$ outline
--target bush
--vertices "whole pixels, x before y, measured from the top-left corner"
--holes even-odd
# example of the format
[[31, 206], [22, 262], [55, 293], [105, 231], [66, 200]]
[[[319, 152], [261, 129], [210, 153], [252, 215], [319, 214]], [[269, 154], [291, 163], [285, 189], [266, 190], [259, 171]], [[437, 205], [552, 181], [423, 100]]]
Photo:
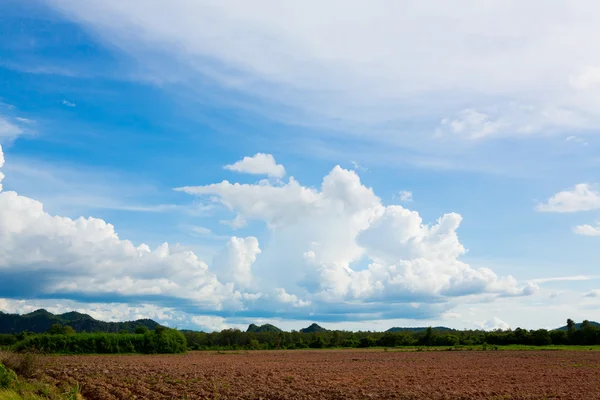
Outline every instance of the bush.
[[359, 342], [358, 347], [363, 348], [373, 347], [377, 345], [377, 343], [375, 339], [371, 337], [362, 337]]
[[135, 329], [135, 333], [138, 334], [144, 334], [148, 332], [150, 330], [145, 326], [137, 326]]
[[8, 389], [12, 388], [16, 385], [17, 381], [17, 377], [14, 371], [11, 370], [6, 367], [2, 364], [0, 362], [0, 389]]
[[164, 353], [181, 353], [187, 351], [187, 342], [182, 333], [177, 330], [162, 328], [140, 334], [81, 333], [77, 334], [44, 334], [27, 336], [13, 347], [17, 352], [67, 353], [76, 354], [95, 353], [104, 354], [127, 353], [151, 353], [155, 354]]
[[21, 354], [13, 353], [7, 353], [3, 355], [1, 362], [7, 368], [14, 371], [17, 375], [22, 376], [26, 378], [31, 378], [36, 376], [40, 368], [40, 363], [38, 358], [36, 354], [30, 353]]
[[318, 336], [319, 337], [315, 337], [314, 339], [309, 345], [310, 348], [321, 349], [327, 346], [326, 345], [326, 344], [322, 337]]

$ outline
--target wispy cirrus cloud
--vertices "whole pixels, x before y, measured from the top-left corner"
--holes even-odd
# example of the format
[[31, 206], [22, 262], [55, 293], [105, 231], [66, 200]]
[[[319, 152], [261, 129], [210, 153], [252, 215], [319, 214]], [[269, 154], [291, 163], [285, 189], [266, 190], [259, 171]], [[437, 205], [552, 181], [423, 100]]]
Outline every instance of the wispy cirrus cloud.
[[[600, 85], [596, 84], [600, 60], [591, 49], [587, 39], [600, 34], [600, 28], [585, 15], [599, 9], [596, 3], [589, 1], [575, 4], [561, 1], [549, 5], [539, 0], [529, 9], [499, 0], [483, 3], [469, 2], [465, 14], [441, 0], [430, 1], [426, 5], [380, 0], [366, 4], [359, 0], [348, 1], [341, 12], [337, 5], [313, 0], [296, 4], [262, 0], [249, 5], [232, 0], [219, 2], [217, 6], [207, 1], [173, 1], [166, 10], [164, 3], [150, 1], [142, 10], [135, 1], [97, 1], [51, 0], [51, 4], [75, 21], [99, 33], [99, 37], [125, 52], [152, 59], [154, 71], [170, 70], [173, 62], [178, 63], [188, 78], [193, 73], [217, 81], [225, 87], [283, 104], [295, 110], [293, 120], [300, 123], [318, 120], [329, 126], [389, 126], [390, 122], [402, 123], [409, 117], [429, 117], [428, 129], [432, 133], [439, 124], [439, 115], [445, 115], [449, 131], [460, 137], [483, 138], [497, 136], [542, 135], [567, 129], [584, 130], [600, 127]], [[561, 26], [560, 33], [550, 27]]]
[[24, 133], [24, 130], [18, 125], [12, 122], [7, 118], [0, 115], [0, 141], [13, 139], [20, 135]]

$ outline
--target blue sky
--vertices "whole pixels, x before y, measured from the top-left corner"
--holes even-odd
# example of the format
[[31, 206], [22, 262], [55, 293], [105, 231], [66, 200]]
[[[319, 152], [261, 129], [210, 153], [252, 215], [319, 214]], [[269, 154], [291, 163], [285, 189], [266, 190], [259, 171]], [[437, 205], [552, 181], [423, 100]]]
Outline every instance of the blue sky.
[[588, 39], [600, 33], [588, 16], [595, 3], [558, 2], [536, 8], [494, 0], [485, 4], [467, 1], [460, 10], [435, 0], [419, 3], [385, 1], [313, 2], [293, 3], [176, 1], [166, 10], [163, 2], [89, 1], [56, 0], [27, 2], [7, 1], [0, 8], [0, 141], [4, 155], [0, 223], [4, 245], [0, 257], [0, 309], [18, 313], [44, 306], [54, 311], [78, 309], [108, 320], [150, 317], [172, 325], [210, 330], [264, 320], [294, 330], [312, 321], [350, 329], [386, 329], [391, 326], [440, 324], [457, 327], [555, 326], [567, 318], [600, 320], [600, 284], [597, 273], [600, 209], [597, 132], [600, 125], [600, 49]]

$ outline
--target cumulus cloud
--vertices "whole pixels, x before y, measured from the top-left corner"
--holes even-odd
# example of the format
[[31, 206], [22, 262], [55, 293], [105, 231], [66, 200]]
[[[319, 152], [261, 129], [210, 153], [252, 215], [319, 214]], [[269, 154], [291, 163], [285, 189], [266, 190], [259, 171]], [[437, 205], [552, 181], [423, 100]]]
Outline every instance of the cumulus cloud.
[[[165, 243], [152, 250], [145, 244], [135, 246], [132, 242], [119, 238], [112, 225], [98, 218], [84, 218], [72, 219], [48, 214], [41, 203], [13, 192], [0, 191], [0, 277], [0, 291], [17, 296], [74, 296], [85, 297], [107, 295], [128, 298], [155, 296], [166, 298], [178, 298], [192, 303], [201, 309], [205, 307], [212, 310], [225, 307], [239, 308], [248, 296], [234, 289], [233, 282], [221, 282], [194, 253], [180, 246]], [[228, 259], [221, 264], [221, 268], [227, 268]], [[243, 248], [245, 252], [240, 258], [248, 257], [247, 250]], [[237, 261], [236, 257], [232, 254], [229, 259]]]
[[[397, 205], [384, 205], [372, 189], [364, 186], [355, 172], [336, 166], [324, 177], [320, 188], [305, 187], [291, 176], [287, 183], [262, 181], [256, 184], [221, 183], [177, 189], [198, 196], [210, 196], [244, 220], [260, 221], [270, 227], [262, 246], [256, 237], [231, 237], [209, 266], [191, 251], [181, 246], [165, 243], [153, 249], [120, 238], [111, 224], [95, 217], [74, 219], [48, 214], [40, 202], [13, 192], [0, 191], [0, 292], [9, 297], [34, 298], [75, 298], [86, 301], [102, 298], [133, 304], [153, 304], [159, 307], [171, 307], [224, 318], [229, 315], [328, 320], [332, 321], [401, 318], [431, 318], [439, 316], [453, 308], [448, 299], [469, 296], [526, 296], [538, 291], [534, 282], [522, 286], [512, 276], [500, 277], [488, 268], [474, 268], [459, 259], [467, 251], [458, 239], [457, 230], [462, 219], [457, 213], [444, 214], [433, 224], [425, 224], [418, 213]], [[218, 326], [216, 320], [204, 325]]]
[[245, 157], [241, 160], [233, 164], [223, 167], [228, 170], [244, 173], [260, 175], [267, 175], [270, 177], [281, 178], [285, 176], [285, 168], [281, 165], [276, 163], [275, 158], [270, 154], [258, 153], [251, 157]]
[[510, 329], [510, 328], [509, 324], [508, 324], [499, 318], [495, 317], [479, 324], [480, 328], [487, 331], [491, 331], [500, 329], [501, 330], [506, 330]]
[[4, 165], [5, 162], [3, 150], [1, 144], [0, 147], [0, 193], [2, 190], [2, 182], [4, 178], [4, 175], [1, 170]]
[[[457, 231], [462, 218], [456, 213], [445, 214], [433, 225], [425, 224], [417, 212], [406, 209], [398, 205], [385, 206], [369, 187], [364, 186], [355, 172], [337, 166], [323, 179], [320, 190], [303, 186], [291, 176], [286, 184], [242, 184], [225, 181], [212, 185], [177, 188], [192, 195], [214, 197], [242, 218], [264, 222], [270, 229], [271, 234], [254, 269], [261, 272], [261, 278], [283, 290], [277, 295], [282, 299], [292, 295], [301, 294], [317, 308], [323, 303], [330, 304], [353, 301], [364, 306], [372, 302], [404, 302], [408, 308], [420, 302], [440, 301], [444, 298], [491, 293], [501, 296], [531, 295], [538, 290], [534, 282], [521, 287], [513, 277], [498, 277], [491, 269], [473, 268], [458, 259], [466, 251], [458, 239]], [[367, 262], [366, 269], [356, 270], [352, 265], [358, 262]]]
[[258, 241], [255, 237], [240, 238], [236, 237], [231, 237], [227, 243], [226, 247], [216, 256], [213, 262], [214, 269], [220, 279], [226, 282], [233, 282], [238, 286], [244, 288], [251, 286], [253, 282], [253, 277], [251, 268], [257, 257], [261, 252]]
[[546, 203], [539, 204], [536, 208], [537, 211], [542, 212], [552, 212], [563, 213], [585, 211], [595, 210], [600, 208], [600, 192], [592, 185], [586, 183], [582, 183], [569, 190], [562, 191], [549, 198]]
[[153, 319], [168, 326], [174, 326], [179, 322], [183, 322], [188, 318], [185, 314], [173, 308], [165, 307], [161, 307], [151, 304], [103, 303], [95, 303], [97, 302], [84, 303], [71, 300], [62, 300], [58, 301], [53, 299], [27, 300], [12, 299], [0, 298], [0, 311], [7, 313], [12, 313], [23, 314], [32, 312], [41, 308], [45, 309], [51, 313], [58, 314], [74, 311], [87, 314], [98, 320], [112, 322], [127, 321], [141, 319]]
[[309, 301], [304, 301], [298, 298], [298, 296], [289, 294], [282, 288], [277, 288], [275, 291], [275, 297], [280, 303], [289, 304], [295, 307], [303, 307], [308, 306], [312, 303]]
[[76, 107], [76, 103], [68, 101], [69, 100], [62, 100], [62, 104], [68, 107]]
[[600, 223], [596, 223], [595, 225], [588, 225], [590, 224], [581, 225], [577, 226], [573, 229], [576, 234], [587, 236], [600, 236]]

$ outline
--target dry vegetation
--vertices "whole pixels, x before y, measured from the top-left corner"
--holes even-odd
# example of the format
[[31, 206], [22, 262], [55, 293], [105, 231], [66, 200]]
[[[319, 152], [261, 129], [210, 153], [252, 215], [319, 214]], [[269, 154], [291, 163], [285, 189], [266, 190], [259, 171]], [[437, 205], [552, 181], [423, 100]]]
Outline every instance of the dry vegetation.
[[303, 351], [195, 352], [182, 355], [130, 356], [126, 355], [96, 356], [53, 356], [45, 358], [45, 375], [57, 383], [79, 384], [86, 399], [341, 399], [585, 399], [600, 399], [600, 352], [570, 351], [433, 351], [409, 352], [362, 350], [307, 350]]

